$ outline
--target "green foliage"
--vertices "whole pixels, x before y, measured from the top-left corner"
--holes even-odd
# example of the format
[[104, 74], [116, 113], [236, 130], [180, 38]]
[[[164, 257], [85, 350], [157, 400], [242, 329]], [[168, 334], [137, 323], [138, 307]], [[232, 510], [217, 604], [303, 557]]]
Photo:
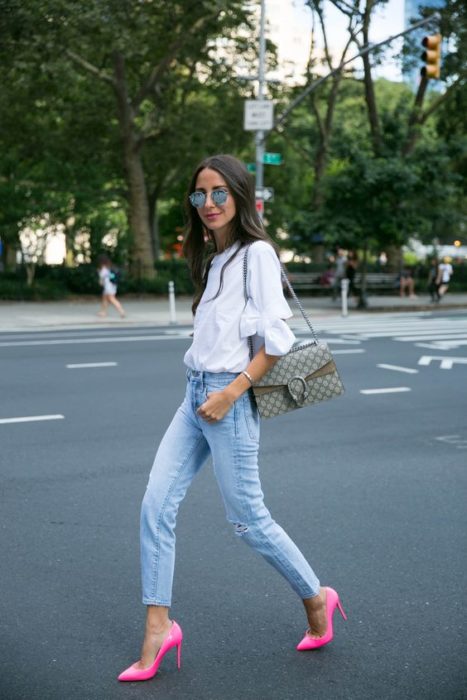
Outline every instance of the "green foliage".
[[[93, 260], [104, 249], [121, 267], [128, 264], [134, 240], [127, 217], [131, 204], [121, 121], [122, 104], [116, 100], [115, 69], [117, 56], [123, 57], [124, 80], [133, 112], [133, 148], [140, 156], [149, 203], [154, 243], [161, 253], [171, 253], [183, 226], [182, 200], [191, 170], [200, 159], [213, 152], [231, 152], [246, 161], [254, 160], [252, 135], [242, 127], [243, 99], [253, 96], [253, 84], [236, 80], [230, 65], [240, 56], [256, 71], [256, 42], [248, 3], [241, 0], [134, 2], [127, 0], [90, 0], [84, 4], [69, 0], [0, 0], [2, 23], [0, 30], [0, 199], [0, 238], [14, 248], [22, 221], [48, 212], [52, 223], [65, 222], [68, 248], [73, 261]], [[308, 256], [317, 242], [360, 247], [364, 243], [378, 251], [388, 244], [401, 244], [414, 234], [426, 241], [459, 238], [465, 226], [467, 169], [466, 31], [466, 6], [462, 0], [445, 0], [442, 32], [450, 46], [443, 58], [444, 85], [455, 84], [452, 93], [420, 128], [417, 145], [408, 158], [401, 153], [408, 136], [413, 97], [406, 86], [379, 79], [374, 84], [381, 129], [381, 152], [375, 157], [360, 74], [347, 75], [340, 83], [322, 174], [317, 167], [325, 109], [333, 84], [326, 82], [294, 112], [283, 131], [268, 134], [267, 149], [283, 153], [284, 165], [265, 167], [265, 185], [274, 187], [276, 199], [265, 207], [269, 231], [283, 246]], [[94, 268], [81, 265], [50, 274], [59, 287], [74, 293], [97, 293]], [[125, 278], [121, 291], [164, 290], [172, 274], [181, 290], [192, 290], [180, 268], [167, 269], [163, 262], [153, 283]], [[279, 110], [302, 90], [272, 85], [271, 90]], [[225, 57], [212, 50], [219, 38], [226, 49]], [[426, 102], [436, 106], [440, 93], [433, 92]], [[271, 65], [275, 60], [270, 43], [267, 56]], [[155, 67], [159, 71], [157, 81], [150, 83]], [[38, 269], [38, 286], [44, 281]]]
[[[153, 203], [179, 196], [194, 164], [209, 151], [235, 150], [249, 138], [242, 129], [240, 91], [228, 65], [234, 60], [236, 44], [246, 57], [253, 44], [248, 24], [250, 16], [242, 0], [215, 0], [195, 3], [183, 0], [167, 3], [152, 2], [134, 3], [129, 0], [91, 0], [83, 4], [68, 0], [27, 0], [21, 3], [1, 0], [2, 26], [0, 33], [0, 122], [0, 195], [7, 204], [0, 213], [0, 236], [4, 242], [16, 245], [20, 220], [47, 212], [53, 221], [71, 221], [66, 231], [71, 252], [76, 238], [83, 231], [90, 235], [90, 250], [85, 254], [93, 258], [110, 226], [106, 223], [109, 207], [116, 203], [124, 215], [132, 208], [131, 183], [124, 166], [127, 134], [121, 120], [121, 105], [115, 95], [116, 59], [121, 55], [125, 74], [122, 79], [134, 112], [132, 149], [141, 155], [149, 198]], [[119, 225], [117, 257], [128, 257], [132, 239], [126, 226]], [[212, 48], [217, 37], [230, 44], [230, 60], [219, 60]]]
[[[9, 300], [50, 300], [61, 299], [71, 296], [101, 296], [102, 290], [99, 284], [95, 264], [83, 264], [73, 268], [61, 266], [38, 265], [33, 286], [27, 287], [25, 270], [21, 269], [15, 272], [8, 272], [0, 274], [0, 299]], [[186, 262], [175, 258], [170, 260], [161, 260], [156, 263], [156, 275], [154, 279], [141, 279], [131, 278], [124, 272], [118, 287], [119, 296], [130, 294], [145, 294], [168, 295], [168, 281], [173, 281], [175, 285], [175, 294], [180, 295], [193, 295], [193, 287]]]

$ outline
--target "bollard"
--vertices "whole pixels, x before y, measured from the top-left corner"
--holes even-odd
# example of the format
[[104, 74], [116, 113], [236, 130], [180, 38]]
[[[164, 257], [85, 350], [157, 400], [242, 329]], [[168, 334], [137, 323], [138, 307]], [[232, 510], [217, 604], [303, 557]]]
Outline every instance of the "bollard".
[[341, 287], [341, 292], [342, 312], [342, 316], [345, 317], [348, 315], [348, 298], [349, 280], [344, 278], [340, 281]]
[[173, 281], [169, 281], [168, 285], [169, 295], [170, 320], [170, 325], [176, 325], [177, 323], [176, 317], [175, 296], [175, 286]]

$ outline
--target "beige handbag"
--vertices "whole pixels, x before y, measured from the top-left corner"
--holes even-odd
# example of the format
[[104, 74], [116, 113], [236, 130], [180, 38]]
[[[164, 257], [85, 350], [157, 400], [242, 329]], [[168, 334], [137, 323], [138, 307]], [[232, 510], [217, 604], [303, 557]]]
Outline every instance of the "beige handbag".
[[[271, 370], [264, 375], [252, 388], [260, 416], [264, 418], [268, 418], [341, 395], [344, 389], [333, 358], [327, 344], [319, 342], [311, 323], [292, 287], [282, 266], [282, 276], [301, 312], [311, 332], [313, 340], [308, 342], [294, 345], [290, 351], [279, 359]], [[249, 245], [247, 245], [244, 256], [243, 269], [243, 278], [245, 303], [248, 302], [247, 278]], [[253, 356], [253, 347], [252, 338], [248, 337], [251, 358]]]

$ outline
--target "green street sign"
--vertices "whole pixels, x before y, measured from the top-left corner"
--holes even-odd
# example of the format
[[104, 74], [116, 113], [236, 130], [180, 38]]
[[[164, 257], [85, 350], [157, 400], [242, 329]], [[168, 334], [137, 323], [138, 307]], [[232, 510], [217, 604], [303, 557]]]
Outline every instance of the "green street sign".
[[278, 165], [282, 164], [282, 154], [278, 153], [269, 153], [265, 152], [263, 156], [263, 163], [265, 164], [274, 165]]
[[255, 173], [256, 171], [256, 163], [248, 163], [246, 164], [247, 170], [251, 173]]

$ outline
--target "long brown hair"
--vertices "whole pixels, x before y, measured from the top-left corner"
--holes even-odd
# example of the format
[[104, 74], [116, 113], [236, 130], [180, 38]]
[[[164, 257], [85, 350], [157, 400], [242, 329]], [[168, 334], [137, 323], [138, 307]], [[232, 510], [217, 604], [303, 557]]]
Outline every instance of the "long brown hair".
[[244, 164], [233, 156], [222, 154], [208, 157], [199, 164], [193, 173], [185, 199], [185, 209], [187, 221], [183, 251], [188, 261], [195, 290], [192, 310], [194, 314], [205, 289], [212, 259], [217, 252], [215, 239], [211, 231], [203, 225], [198, 213], [189, 201], [189, 194], [195, 190], [197, 178], [200, 172], [206, 168], [214, 170], [223, 177], [234, 200], [236, 212], [230, 226], [225, 246], [226, 249], [239, 240], [240, 245], [222, 267], [220, 286], [216, 296], [221, 292], [224, 270], [245, 244], [258, 240], [264, 240], [270, 243], [277, 253], [277, 247], [266, 232], [256, 209], [255, 195], [253, 179]]

